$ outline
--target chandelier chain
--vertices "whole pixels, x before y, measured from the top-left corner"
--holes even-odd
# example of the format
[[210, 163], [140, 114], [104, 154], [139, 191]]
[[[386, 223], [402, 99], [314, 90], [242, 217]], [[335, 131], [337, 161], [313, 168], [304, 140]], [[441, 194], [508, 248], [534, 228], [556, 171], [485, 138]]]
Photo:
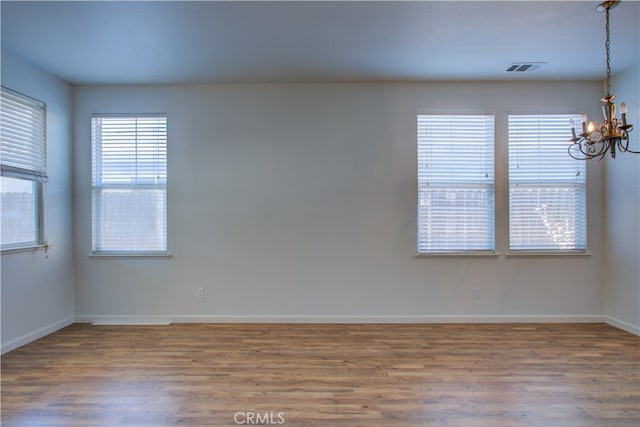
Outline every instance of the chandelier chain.
[[610, 59], [610, 36], [609, 13], [609, 8], [607, 8], [605, 12], [606, 18], [606, 40], [605, 44], [606, 56], [606, 90], [607, 96], [610, 96], [610, 76], [611, 72]]

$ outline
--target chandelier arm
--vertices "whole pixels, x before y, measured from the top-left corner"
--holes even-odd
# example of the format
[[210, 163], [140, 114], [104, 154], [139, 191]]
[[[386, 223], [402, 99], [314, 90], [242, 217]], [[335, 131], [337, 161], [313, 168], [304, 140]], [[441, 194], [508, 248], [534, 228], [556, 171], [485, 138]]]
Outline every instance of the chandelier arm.
[[640, 151], [636, 151], [626, 148], [619, 150], [622, 152], [626, 152], [634, 154], [640, 154]]
[[[587, 147], [587, 153], [585, 154], [595, 157], [601, 156], [602, 159], [607, 152], [609, 147], [606, 143], [602, 141], [599, 141], [594, 144]], [[599, 146], [599, 148], [596, 147]]]
[[589, 151], [591, 150], [589, 149], [588, 148], [586, 152], [585, 149], [585, 145], [581, 143], [579, 143], [578, 148], [580, 152], [581, 153], [586, 156], [591, 157], [592, 155]]
[[603, 146], [597, 154], [593, 154], [595, 155], [592, 158], [599, 160], [602, 160], [606, 155], [608, 151], [608, 145], [604, 145], [603, 143]]
[[572, 153], [576, 151], [582, 153], [579, 143], [574, 143], [570, 145], [569, 145], [567, 149], [569, 156], [576, 160], [589, 160], [589, 157], [585, 156], [579, 157]]
[[577, 160], [587, 160], [596, 159], [600, 160], [606, 155], [608, 146], [600, 143], [600, 148], [598, 149], [593, 145], [587, 145], [586, 140], [582, 140], [569, 145], [568, 149], [568, 154], [573, 158]]
[[610, 147], [609, 144], [601, 140], [588, 147], [589, 155], [598, 160], [600, 160], [604, 158], [609, 150]]
[[621, 152], [626, 152], [636, 154], [640, 154], [640, 151], [635, 151], [631, 149], [628, 148], [629, 142], [629, 140], [627, 136], [625, 139], [621, 139], [618, 143], [618, 147]]
[[629, 149], [630, 138], [629, 137], [628, 131], [633, 129], [632, 126], [629, 128], [625, 128], [621, 129], [622, 136], [617, 140], [618, 149], [622, 152], [627, 152], [635, 154], [640, 154], [640, 151], [636, 151], [632, 149]]

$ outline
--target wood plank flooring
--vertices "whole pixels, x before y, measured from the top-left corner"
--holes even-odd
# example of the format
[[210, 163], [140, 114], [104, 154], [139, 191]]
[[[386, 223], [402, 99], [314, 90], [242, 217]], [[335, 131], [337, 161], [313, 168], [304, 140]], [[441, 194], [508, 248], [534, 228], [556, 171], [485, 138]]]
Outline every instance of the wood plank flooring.
[[455, 427], [638, 427], [640, 423], [640, 338], [604, 324], [426, 324], [175, 324], [167, 326], [96, 326], [78, 323], [2, 356], [1, 426], [138, 426], [142, 427], [191, 426], [283, 425], [293, 427], [410, 427], [418, 426]]

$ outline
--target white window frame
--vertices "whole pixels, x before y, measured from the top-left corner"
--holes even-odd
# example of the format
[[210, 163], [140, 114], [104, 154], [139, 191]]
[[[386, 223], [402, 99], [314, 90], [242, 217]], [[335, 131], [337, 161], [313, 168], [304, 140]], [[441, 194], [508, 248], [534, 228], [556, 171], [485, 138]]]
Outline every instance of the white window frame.
[[[92, 223], [92, 256], [127, 256], [158, 257], [168, 256], [167, 209], [167, 142], [168, 136], [167, 115], [163, 113], [151, 114], [94, 114], [91, 119]], [[109, 236], [110, 231], [104, 223], [104, 212], [105, 194], [110, 191], [115, 192], [120, 191], [134, 193], [141, 191], [151, 192], [160, 206], [156, 212], [154, 224], [142, 222], [140, 226], [155, 228], [152, 240], [147, 241], [134, 239], [123, 246], [114, 235], [118, 232], [122, 235], [126, 235], [123, 230], [116, 227], [116, 231]], [[121, 121], [134, 122], [134, 131], [126, 130], [126, 136], [121, 140], [114, 140], [116, 132], [105, 133], [102, 127], [104, 122], [113, 124]], [[148, 137], [137, 130], [139, 121], [149, 126], [148, 122], [157, 121], [159, 125], [158, 129], [150, 131], [155, 139], [155, 143], [150, 143]], [[103, 138], [112, 137], [109, 158], [103, 154], [104, 143]], [[122, 156], [118, 150], [126, 151], [134, 154], [128, 157]], [[121, 221], [119, 226], [126, 228], [125, 223]], [[134, 234], [142, 233], [134, 228]], [[140, 138], [148, 138], [141, 142]]]
[[[418, 113], [417, 118], [417, 203], [416, 246], [417, 256], [458, 255], [495, 255], [495, 114], [440, 114]], [[454, 209], [458, 212], [459, 207], [447, 207], [441, 204], [432, 209], [432, 201], [442, 201], [442, 197], [457, 199], [462, 194], [479, 194], [479, 198], [457, 200], [451, 203], [462, 202], [464, 213], [453, 222], [441, 218], [457, 218], [453, 215], [447, 215], [447, 209]], [[473, 210], [479, 205], [484, 205], [482, 211]], [[467, 126], [459, 131], [455, 130], [455, 126]], [[478, 228], [478, 220], [485, 225]], [[430, 149], [430, 144], [434, 144], [435, 149]], [[479, 157], [480, 162], [473, 160]]]
[[[508, 113], [508, 174], [509, 210], [508, 255], [588, 255], [587, 198], [586, 161], [572, 159], [567, 152], [571, 137], [570, 126], [572, 118], [575, 123], [580, 123], [580, 114], [530, 114]], [[514, 192], [526, 188], [544, 198], [544, 191], [565, 192], [573, 193], [566, 199], [560, 199], [529, 208], [520, 204]], [[516, 210], [520, 211], [520, 223], [527, 220], [536, 223], [536, 214], [547, 224], [544, 238], [539, 227], [533, 226], [530, 232], [532, 236], [526, 239], [522, 236], [516, 237], [515, 229], [524, 227], [516, 222]], [[562, 211], [558, 204], [573, 200], [571, 212], [575, 214], [564, 218], [556, 213]], [[532, 129], [536, 122], [546, 125], [546, 129], [537, 128], [536, 132], [525, 128]], [[547, 169], [547, 175], [543, 169], [536, 169], [536, 162]], [[527, 168], [527, 172], [522, 172], [522, 167]], [[525, 240], [534, 243], [526, 245]], [[541, 243], [546, 239], [548, 243]]]
[[42, 248], [47, 248], [45, 229], [45, 185], [48, 181], [47, 168], [47, 141], [46, 137], [47, 121], [46, 103], [3, 86], [1, 92], [0, 135], [1, 133], [0, 152], [1, 174], [2, 178], [15, 179], [30, 182], [33, 187], [33, 239], [23, 241], [7, 243], [2, 242], [1, 247], [2, 252], [8, 252]]

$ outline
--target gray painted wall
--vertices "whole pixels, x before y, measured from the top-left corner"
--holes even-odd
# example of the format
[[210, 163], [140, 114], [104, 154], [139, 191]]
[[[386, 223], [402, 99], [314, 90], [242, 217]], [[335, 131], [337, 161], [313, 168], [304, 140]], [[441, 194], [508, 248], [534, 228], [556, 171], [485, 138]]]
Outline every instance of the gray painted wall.
[[[603, 320], [604, 307], [603, 274], [602, 163], [588, 164], [589, 257], [506, 257], [507, 239], [506, 121], [508, 112], [529, 113], [581, 112], [591, 104], [590, 117], [599, 114], [600, 85], [596, 82], [486, 82], [478, 83], [264, 85], [84, 86], [75, 88], [74, 149], [76, 236], [76, 314], [79, 321], [291, 321]], [[415, 258], [416, 156], [415, 114], [419, 111], [446, 113], [492, 113], [496, 114], [497, 224], [497, 257]], [[90, 146], [90, 117], [91, 113], [167, 112], [169, 130], [168, 199], [169, 259], [89, 258], [91, 237]], [[195, 299], [197, 287], [205, 288], [205, 299]], [[481, 287], [481, 299], [473, 300], [474, 287]]]
[[[606, 213], [605, 234], [606, 238], [605, 299], [605, 313], [608, 322], [640, 335], [640, 160], [640, 155], [626, 154], [618, 154], [615, 160], [608, 159], [605, 163], [605, 201]], [[631, 135], [631, 143], [636, 151], [640, 151], [640, 67], [636, 66], [616, 76], [612, 83], [612, 93], [617, 94], [616, 100], [618, 104], [623, 101], [629, 106], [628, 121], [636, 126]]]
[[2, 85], [45, 102], [47, 106], [47, 133], [49, 182], [46, 186], [46, 233], [51, 247], [48, 257], [41, 251], [3, 254], [0, 261], [1, 269], [1, 315], [2, 353], [10, 350], [72, 323], [75, 318], [74, 295], [74, 262], [71, 181], [72, 177], [71, 152], [72, 87], [60, 80], [26, 63], [3, 50], [1, 71]]

